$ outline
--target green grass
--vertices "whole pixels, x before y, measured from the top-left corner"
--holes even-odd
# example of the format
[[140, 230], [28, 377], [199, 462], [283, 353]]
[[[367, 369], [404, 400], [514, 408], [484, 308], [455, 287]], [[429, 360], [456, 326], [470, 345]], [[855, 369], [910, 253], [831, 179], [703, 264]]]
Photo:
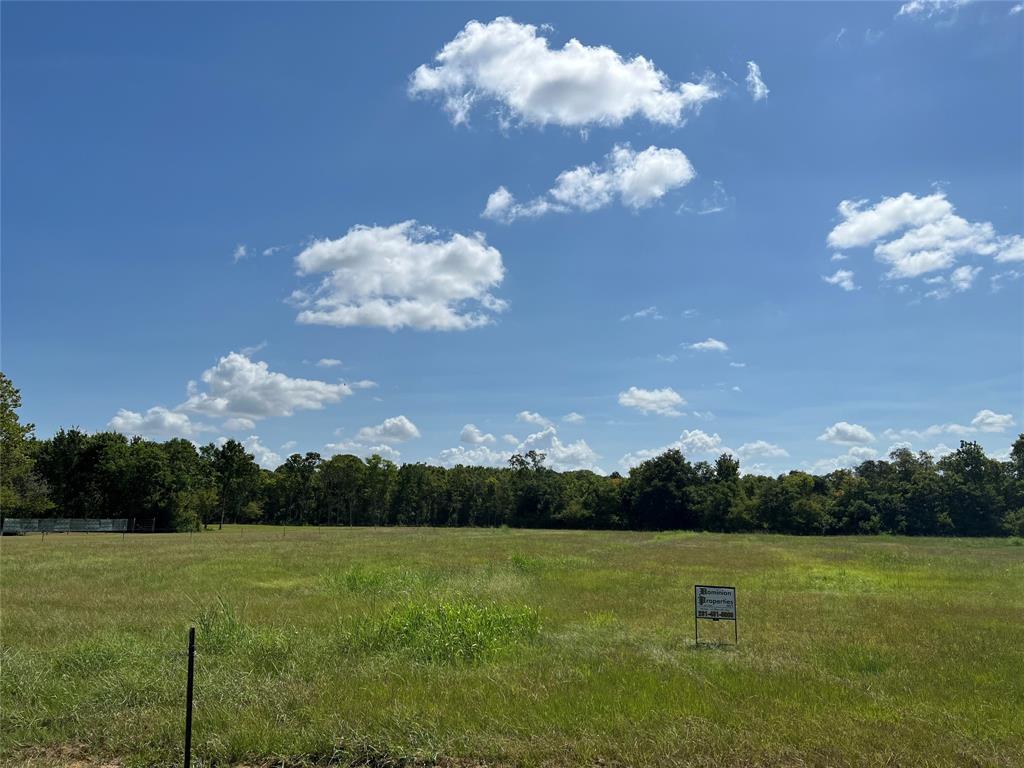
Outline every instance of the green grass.
[[[405, 764], [537, 766], [1024, 766], [1024, 547], [1012, 540], [979, 540], [429, 529], [281, 529], [234, 527], [194, 535], [21, 537], [0, 539], [0, 705], [0, 763], [7, 765], [180, 765], [187, 627], [198, 627], [194, 755], [202, 765]], [[693, 584], [733, 584], [739, 589], [740, 645], [693, 645]], [[732, 640], [730, 623], [703, 626], [708, 640]]]

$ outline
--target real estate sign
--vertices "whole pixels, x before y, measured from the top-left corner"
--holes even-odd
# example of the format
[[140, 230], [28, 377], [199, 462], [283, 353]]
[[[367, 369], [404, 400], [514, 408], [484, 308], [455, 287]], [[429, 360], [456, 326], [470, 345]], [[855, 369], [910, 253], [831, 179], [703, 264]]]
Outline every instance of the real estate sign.
[[702, 619], [714, 621], [726, 620], [734, 622], [734, 640], [738, 642], [738, 622], [736, 604], [736, 588], [726, 586], [694, 585], [694, 608], [695, 642], [699, 644], [698, 620]]
[[695, 612], [696, 618], [703, 619], [720, 620], [736, 620], [736, 588], [729, 587], [695, 585]]

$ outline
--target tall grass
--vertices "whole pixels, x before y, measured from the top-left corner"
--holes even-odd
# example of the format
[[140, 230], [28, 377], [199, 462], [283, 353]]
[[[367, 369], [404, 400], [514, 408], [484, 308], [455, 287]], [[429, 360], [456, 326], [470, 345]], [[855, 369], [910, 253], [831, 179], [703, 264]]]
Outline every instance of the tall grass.
[[[1021, 766], [1024, 753], [1024, 549], [1012, 540], [975, 540], [444, 529], [296, 529], [283, 538], [272, 529], [228, 527], [221, 532], [143, 537], [57, 536], [0, 540], [0, 764], [16, 766], [171, 766], [180, 763], [187, 627], [197, 627], [194, 753], [202, 765], [251, 765], [736, 766]], [[740, 645], [730, 647], [731, 625], [709, 623], [700, 630], [709, 645], [693, 645], [692, 590], [694, 583], [730, 583], [739, 589]]]
[[478, 662], [495, 656], [539, 636], [540, 620], [537, 610], [525, 605], [506, 606], [468, 602], [443, 602], [430, 605], [410, 603], [391, 610], [382, 617], [372, 617], [360, 621], [346, 639], [346, 649], [358, 652], [399, 654], [404, 657], [436, 663]]

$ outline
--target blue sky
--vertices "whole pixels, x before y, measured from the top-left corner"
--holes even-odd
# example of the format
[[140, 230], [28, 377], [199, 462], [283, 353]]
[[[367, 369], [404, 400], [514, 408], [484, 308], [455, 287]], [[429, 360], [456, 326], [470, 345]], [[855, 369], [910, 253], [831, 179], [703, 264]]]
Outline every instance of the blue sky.
[[2, 8], [3, 368], [23, 391], [23, 414], [46, 437], [63, 425], [208, 441], [235, 436], [268, 467], [292, 451], [383, 453], [398, 460], [499, 463], [511, 452], [536, 446], [556, 467], [619, 470], [670, 445], [699, 460], [730, 450], [756, 471], [826, 470], [885, 453], [896, 443], [931, 451], [976, 438], [995, 456], [1005, 452], [1022, 424], [1021, 277], [1024, 273], [1024, 13], [1012, 3], [928, 3], [417, 5], [279, 4], [3, 4]]

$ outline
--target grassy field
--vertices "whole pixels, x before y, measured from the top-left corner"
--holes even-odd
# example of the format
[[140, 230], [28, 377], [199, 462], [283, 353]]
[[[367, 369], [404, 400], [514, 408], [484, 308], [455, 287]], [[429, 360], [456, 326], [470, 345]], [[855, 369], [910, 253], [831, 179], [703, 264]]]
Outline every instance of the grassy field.
[[[5, 538], [0, 543], [2, 638], [0, 761], [8, 765], [180, 765], [187, 627], [198, 627], [194, 759], [202, 765], [405, 764], [516, 766], [1024, 766], [1024, 548], [1019, 540], [977, 540], [431, 529], [282, 529], [230, 527], [221, 532], [147, 536], [87, 535]], [[739, 589], [740, 645], [693, 645], [693, 584], [731, 584]], [[707, 638], [731, 639], [732, 625], [706, 623]]]

